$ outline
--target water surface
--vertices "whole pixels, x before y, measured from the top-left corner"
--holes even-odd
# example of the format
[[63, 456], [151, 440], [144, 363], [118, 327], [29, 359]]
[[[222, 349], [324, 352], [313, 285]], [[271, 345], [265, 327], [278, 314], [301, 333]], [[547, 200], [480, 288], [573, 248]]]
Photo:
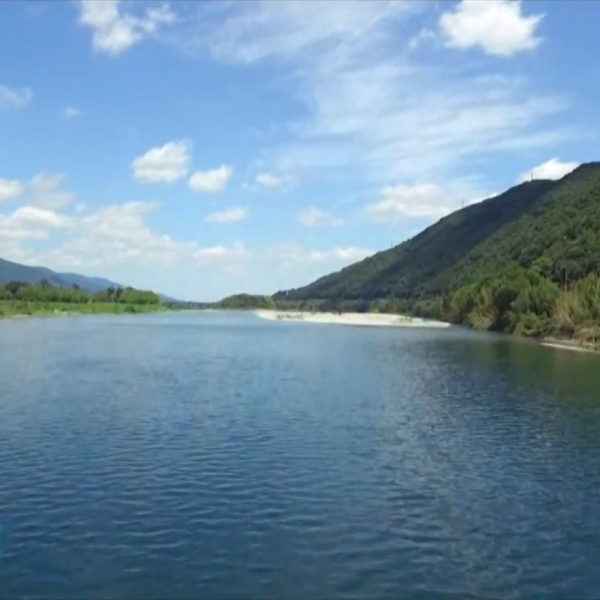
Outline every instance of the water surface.
[[598, 598], [600, 575], [600, 358], [461, 330], [363, 328], [263, 321], [249, 314], [202, 313], [14, 320], [0, 323], [0, 519], [4, 544], [0, 561], [0, 597], [31, 599], [260, 599]]

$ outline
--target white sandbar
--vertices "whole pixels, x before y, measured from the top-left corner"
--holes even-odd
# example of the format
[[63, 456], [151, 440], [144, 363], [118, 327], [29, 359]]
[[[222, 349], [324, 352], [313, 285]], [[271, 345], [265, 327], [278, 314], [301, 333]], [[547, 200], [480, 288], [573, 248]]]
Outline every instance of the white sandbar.
[[385, 326], [408, 327], [429, 327], [442, 328], [449, 327], [450, 323], [397, 315], [373, 313], [317, 313], [293, 311], [284, 311], [260, 310], [255, 312], [260, 318], [271, 320], [301, 321], [315, 323], [363, 326]]

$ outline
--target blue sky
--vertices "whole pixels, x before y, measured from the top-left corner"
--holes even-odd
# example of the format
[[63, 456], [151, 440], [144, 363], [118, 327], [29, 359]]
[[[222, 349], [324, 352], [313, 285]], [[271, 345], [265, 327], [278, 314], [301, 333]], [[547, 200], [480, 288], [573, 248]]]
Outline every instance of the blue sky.
[[211, 300], [236, 292], [270, 293], [303, 284], [411, 236], [461, 204], [479, 201], [518, 182], [522, 176], [559, 178], [580, 163], [598, 159], [598, 108], [600, 101], [598, 2], [519, 2], [510, 0], [315, 2], [125, 2], [99, 0], [71, 2], [0, 2], [0, 258], [104, 277], [186, 299]]

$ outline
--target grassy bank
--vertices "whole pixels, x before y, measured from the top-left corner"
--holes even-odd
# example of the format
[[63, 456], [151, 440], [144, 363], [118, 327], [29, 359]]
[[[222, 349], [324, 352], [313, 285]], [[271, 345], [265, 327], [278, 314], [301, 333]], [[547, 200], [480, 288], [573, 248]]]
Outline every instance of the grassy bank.
[[98, 302], [76, 303], [60, 302], [8, 301], [0, 301], [0, 319], [18, 316], [53, 316], [71, 314], [125, 314], [152, 313], [167, 310], [166, 306], [162, 304], [142, 304], [138, 305], [113, 302]]

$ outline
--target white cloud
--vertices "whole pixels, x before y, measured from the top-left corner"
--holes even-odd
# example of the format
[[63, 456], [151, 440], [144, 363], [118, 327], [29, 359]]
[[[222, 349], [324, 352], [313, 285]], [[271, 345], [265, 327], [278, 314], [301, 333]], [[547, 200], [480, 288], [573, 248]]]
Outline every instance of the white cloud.
[[128, 264], [133, 265], [138, 264], [168, 266], [180, 259], [182, 255], [195, 249], [193, 244], [175, 241], [168, 235], [158, 233], [151, 228], [146, 221], [146, 216], [159, 208], [158, 203], [138, 201], [103, 208], [95, 213], [80, 219], [79, 224], [82, 236], [65, 248], [68, 252], [79, 255], [84, 262], [99, 258], [104, 265]]
[[66, 176], [64, 173], [40, 173], [29, 181], [26, 190], [26, 199], [27, 203], [34, 206], [52, 209], [58, 209], [66, 206], [71, 203], [76, 199], [76, 195], [72, 192], [61, 190], [60, 188]]
[[220, 167], [212, 170], [202, 171], [197, 171], [193, 173], [189, 180], [189, 186], [192, 191], [199, 193], [214, 193], [223, 190], [234, 172], [230, 166], [222, 165]]
[[[210, 300], [248, 288], [255, 293], [266, 293], [311, 281], [334, 269], [371, 255], [372, 250], [352, 246], [317, 249], [303, 246], [281, 245], [249, 248], [243, 241], [228, 244], [204, 245], [196, 241], [177, 240], [156, 230], [149, 225], [148, 218], [160, 205], [150, 202], [130, 202], [103, 208], [94, 213], [68, 216], [44, 209], [24, 207], [10, 215], [0, 215], [0, 255], [24, 264], [43, 265], [61, 271], [68, 270], [106, 277], [126, 284], [158, 290], [183, 299]], [[49, 249], [42, 249], [37, 244], [49, 238], [56, 230], [67, 240]]]
[[221, 14], [221, 26], [216, 30], [210, 22], [195, 30], [195, 38], [188, 40], [188, 44], [204, 44], [206, 39], [211, 50], [217, 56], [229, 61], [251, 63], [267, 59], [280, 59], [296, 61], [300, 57], [327, 48], [360, 41], [363, 35], [382, 21], [396, 21], [404, 14], [415, 10], [414, 3], [402, 0], [394, 2], [375, 0], [359, 3], [349, 0], [321, 1], [316, 5], [305, 2], [258, 2], [245, 6], [233, 6], [223, 21]]
[[468, 175], [475, 162], [486, 157], [551, 145], [573, 133], [560, 126], [550, 125], [545, 121], [566, 107], [565, 99], [533, 91], [526, 79], [468, 68], [458, 64], [441, 65], [416, 53], [398, 51], [398, 39], [406, 29], [402, 22], [425, 4], [412, 2], [321, 2], [315, 3], [279, 2], [231, 3], [202, 15], [202, 19], [172, 40], [188, 53], [209, 50], [220, 60], [241, 64], [268, 64], [281, 68], [292, 96], [304, 106], [303, 116], [284, 124], [289, 136], [264, 149], [259, 163], [271, 165], [274, 170], [296, 177], [318, 172], [321, 177], [349, 177], [380, 185], [387, 181], [411, 178], [442, 181]]
[[77, 198], [74, 193], [60, 189], [66, 176], [64, 173], [46, 173], [42, 172], [33, 177], [32, 179], [25, 183], [15, 180], [0, 179], [0, 202], [23, 196], [23, 202], [30, 206], [39, 207], [47, 209], [57, 209], [62, 208], [73, 202]]
[[120, 10], [124, 5], [117, 0], [80, 0], [80, 23], [92, 29], [93, 33], [93, 46], [95, 50], [107, 53], [114, 56], [120, 54], [145, 38], [156, 33], [159, 28], [172, 23], [176, 20], [175, 15], [166, 4], [147, 8], [142, 16], [135, 16], [131, 13], [125, 14]]
[[237, 242], [230, 246], [220, 245], [208, 247], [200, 247], [193, 252], [193, 258], [202, 264], [220, 262], [233, 259], [238, 259], [244, 257], [247, 253], [247, 248], [243, 242]]
[[537, 179], [556, 180], [560, 179], [571, 172], [578, 167], [581, 163], [573, 162], [563, 162], [556, 158], [553, 158], [535, 167], [529, 171], [524, 173], [519, 177], [518, 182], [524, 182], [533, 179]]
[[204, 221], [208, 223], [227, 223], [236, 222], [247, 219], [249, 214], [247, 207], [233, 207], [231, 208], [209, 214], [205, 217]]
[[292, 267], [302, 264], [319, 263], [340, 264], [356, 262], [374, 254], [374, 250], [356, 247], [338, 247], [327, 250], [317, 250], [295, 245], [281, 245], [263, 252], [261, 256], [262, 260], [275, 261], [283, 267]]
[[69, 222], [69, 218], [52, 210], [31, 206], [24, 206], [13, 212], [13, 216], [18, 222], [34, 227], [51, 228], [60, 228], [68, 226]]
[[376, 253], [372, 250], [358, 247], [343, 247], [325, 251], [313, 251], [309, 253], [309, 259], [318, 261], [335, 262], [350, 263], [358, 261], [368, 257]]
[[132, 161], [133, 178], [137, 181], [143, 183], [172, 183], [184, 177], [187, 173], [191, 155], [191, 143], [186, 140], [167, 142], [164, 146], [154, 147]]
[[542, 40], [535, 36], [536, 30], [542, 19], [542, 14], [526, 16], [522, 14], [522, 6], [520, 0], [462, 0], [454, 10], [442, 14], [439, 21], [439, 26], [448, 46], [463, 49], [479, 47], [487, 53], [492, 55], [507, 56], [536, 48]]
[[71, 106], [67, 106], [61, 113], [62, 118], [71, 119], [80, 117], [82, 114], [81, 110], [75, 107]]
[[258, 185], [262, 187], [273, 188], [280, 187], [284, 182], [283, 178], [273, 174], [267, 173], [261, 173], [257, 175], [255, 180]]
[[21, 182], [17, 180], [0, 179], [0, 202], [10, 200], [20, 195], [23, 191], [23, 186]]
[[310, 207], [298, 213], [297, 218], [298, 222], [303, 225], [309, 227], [327, 226], [328, 225], [337, 226], [343, 224], [343, 220], [334, 216], [333, 214], [326, 212], [314, 207]]
[[0, 110], [9, 110], [22, 108], [32, 100], [33, 94], [29, 88], [14, 88], [4, 85], [0, 85]]
[[12, 214], [4, 215], [0, 214], [0, 237], [12, 240], [39, 239], [47, 239], [52, 230], [68, 227], [71, 224], [69, 218], [54, 211], [31, 206], [23, 206], [16, 210]]
[[411, 186], [405, 185], [387, 186], [380, 191], [381, 200], [367, 206], [366, 212], [374, 221], [386, 223], [401, 221], [408, 218], [423, 217], [441, 217], [451, 212], [453, 205], [449, 203], [448, 192], [437, 185], [431, 184], [423, 184]]

